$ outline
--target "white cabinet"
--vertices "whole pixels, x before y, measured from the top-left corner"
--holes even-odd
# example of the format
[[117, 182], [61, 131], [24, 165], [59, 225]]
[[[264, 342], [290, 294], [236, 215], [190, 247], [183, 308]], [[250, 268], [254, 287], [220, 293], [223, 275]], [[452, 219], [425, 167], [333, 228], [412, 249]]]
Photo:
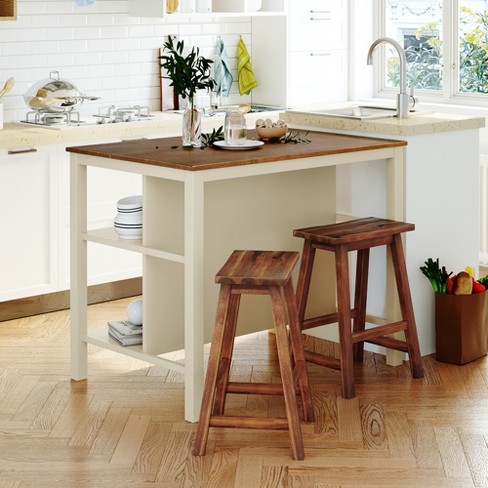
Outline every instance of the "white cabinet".
[[[2, 237], [0, 248], [2, 259], [0, 278], [0, 302], [60, 291], [68, 290], [70, 285], [69, 264], [69, 157], [64, 144], [20, 148], [0, 149], [0, 189], [3, 200]], [[116, 210], [114, 202], [121, 198], [135, 193], [142, 194], [142, 180], [140, 176], [122, 172], [112, 172], [99, 168], [91, 168], [89, 173], [90, 191], [88, 198], [88, 219], [90, 227], [94, 229], [112, 226]], [[93, 285], [142, 276], [142, 261], [139, 254], [118, 249], [108, 254], [106, 247], [90, 242], [90, 259], [88, 265], [88, 284]]]
[[347, 84], [347, 9], [346, 0], [305, 0], [297, 1], [289, 0], [289, 15], [285, 18], [276, 18], [270, 19], [252, 18], [252, 58], [255, 72], [260, 74], [258, 87], [252, 93], [254, 103], [264, 103], [294, 107], [326, 102], [347, 100], [348, 95]]
[[4, 150], [0, 151], [0, 186], [3, 203], [2, 208], [2, 222], [0, 290], [0, 301], [9, 300], [21, 297], [47, 293], [55, 290], [58, 282], [59, 270], [58, 256], [59, 252], [59, 219], [58, 206], [59, 170], [57, 155], [58, 148], [51, 146]]
[[129, 0], [129, 11], [131, 16], [150, 17], [162, 17], [169, 21], [180, 22], [190, 17], [201, 16], [223, 17], [236, 16], [254, 16], [283, 15], [285, 12], [285, 0], [177, 0]]

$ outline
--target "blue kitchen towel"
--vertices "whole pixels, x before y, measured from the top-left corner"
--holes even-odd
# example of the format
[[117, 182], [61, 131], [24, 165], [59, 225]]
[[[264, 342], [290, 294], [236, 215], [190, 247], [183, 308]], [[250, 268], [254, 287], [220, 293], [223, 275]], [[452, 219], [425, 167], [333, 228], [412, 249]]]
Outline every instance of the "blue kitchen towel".
[[213, 76], [216, 86], [214, 90], [218, 95], [229, 96], [233, 79], [230, 69], [228, 55], [223, 42], [221, 38], [219, 38], [216, 43], [215, 47], [214, 68], [214, 72]]
[[79, 6], [88, 6], [94, 4], [96, 0], [75, 0], [75, 3]]

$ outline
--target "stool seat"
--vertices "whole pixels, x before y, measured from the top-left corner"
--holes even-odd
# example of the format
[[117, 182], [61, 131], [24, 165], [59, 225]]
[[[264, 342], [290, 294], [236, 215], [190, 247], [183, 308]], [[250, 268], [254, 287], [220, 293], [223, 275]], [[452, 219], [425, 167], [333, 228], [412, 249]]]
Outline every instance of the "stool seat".
[[299, 237], [311, 240], [316, 243], [333, 246], [344, 244], [351, 250], [356, 250], [366, 247], [373, 247], [387, 244], [392, 241], [393, 235], [415, 230], [415, 225], [408, 223], [371, 217], [327, 225], [309, 227], [301, 229], [296, 229], [293, 233], [295, 237]]
[[[304, 459], [304, 449], [298, 413], [298, 400], [297, 395], [301, 396], [304, 420], [310, 422], [314, 420], [313, 406], [306, 368], [301, 332], [292, 281], [292, 273], [299, 257], [298, 252], [258, 251], [234, 251], [216, 276], [215, 281], [221, 285], [219, 295], [214, 333], [211, 344], [199, 422], [193, 452], [197, 457], [205, 454], [209, 431], [209, 427], [219, 427], [265, 429], [289, 429], [293, 459]], [[240, 299], [242, 294], [265, 294], [270, 296], [276, 337], [276, 344], [282, 384], [230, 382], [229, 379]], [[239, 416], [230, 416], [225, 414], [225, 402], [227, 393], [284, 395], [286, 418], [278, 418]]]
[[[340, 359], [306, 351], [305, 355], [306, 359], [341, 371], [342, 395], [347, 399], [355, 396], [354, 375], [354, 361], [362, 361], [365, 341], [408, 353], [413, 378], [423, 378], [423, 370], [413, 309], [401, 238], [401, 234], [416, 229], [414, 224], [372, 217], [368, 217], [335, 224], [316, 226], [293, 230], [293, 235], [304, 239], [303, 251], [297, 288], [297, 302], [299, 321], [303, 330], [338, 322], [339, 333]], [[370, 248], [387, 245], [391, 252], [391, 257], [401, 312], [401, 320], [366, 329], [366, 310]], [[335, 253], [336, 267], [337, 311], [319, 316], [305, 318], [306, 309], [316, 249]], [[357, 251], [356, 274], [354, 304], [351, 308], [348, 252]], [[389, 337], [395, 332], [404, 332], [405, 340]]]

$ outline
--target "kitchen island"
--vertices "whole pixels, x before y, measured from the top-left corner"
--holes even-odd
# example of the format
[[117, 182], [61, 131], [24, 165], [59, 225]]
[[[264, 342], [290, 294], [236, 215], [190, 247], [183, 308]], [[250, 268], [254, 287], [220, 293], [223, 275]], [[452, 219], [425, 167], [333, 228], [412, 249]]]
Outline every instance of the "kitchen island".
[[[291, 235], [294, 228], [336, 221], [336, 167], [382, 160], [387, 166], [387, 217], [400, 220], [404, 217], [404, 141], [313, 132], [308, 132], [309, 144], [267, 144], [253, 151], [229, 151], [213, 148], [187, 150], [180, 147], [181, 138], [166, 138], [72, 147], [67, 149], [71, 154], [71, 350], [72, 378], [78, 381], [87, 377], [87, 343], [107, 348], [183, 373], [185, 377], [185, 417], [189, 422], [198, 420], [203, 383], [204, 344], [209, 342], [213, 328], [218, 289], [214, 282], [214, 275], [233, 249], [301, 250], [302, 242]], [[87, 242], [138, 252], [143, 256], [144, 329], [142, 346], [121, 347], [108, 338], [107, 329], [87, 331]], [[141, 175], [143, 182], [143, 240], [123, 240], [111, 229], [87, 229], [87, 174], [91, 167]], [[238, 326], [240, 334], [269, 329], [272, 325], [269, 303], [262, 297], [251, 297], [243, 304]], [[322, 296], [329, 297], [329, 302], [317, 304], [318, 308], [334, 306], [334, 282], [330, 278], [322, 283], [316, 282]], [[395, 300], [388, 297], [387, 319], [394, 319], [398, 312]]]

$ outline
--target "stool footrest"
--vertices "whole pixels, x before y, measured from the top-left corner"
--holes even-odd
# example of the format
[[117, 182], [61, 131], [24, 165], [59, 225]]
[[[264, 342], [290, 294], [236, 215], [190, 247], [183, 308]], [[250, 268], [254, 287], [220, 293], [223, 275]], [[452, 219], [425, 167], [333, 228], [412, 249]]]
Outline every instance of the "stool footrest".
[[[328, 325], [330, 324], [337, 323], [339, 319], [338, 312], [332, 312], [330, 313], [305, 319], [302, 322], [302, 330], [306, 330], [312, 328], [324, 325]], [[355, 319], [358, 315], [357, 309], [351, 309], [351, 313], [350, 315], [351, 319]]]
[[288, 430], [288, 420], [285, 418], [252, 417], [239, 416], [211, 416], [209, 425], [213, 427], [240, 428], [257, 429], [280, 430]]
[[340, 359], [334, 358], [334, 357], [316, 353], [308, 351], [305, 351], [304, 353], [306, 360], [310, 361], [323, 366], [339, 370], [341, 369], [341, 364]]
[[372, 339], [368, 339], [367, 342], [388, 348], [405, 352], [408, 352], [408, 346], [406, 342], [401, 340], [390, 337], [383, 336], [385, 337], [379, 337]]
[[400, 321], [375, 327], [371, 329], [367, 329], [365, 330], [352, 333], [352, 339], [353, 343], [355, 343], [367, 341], [397, 332], [404, 331], [408, 328], [408, 322], [405, 320]]
[[263, 383], [230, 382], [227, 384], [226, 391], [228, 393], [260, 394], [275, 395], [283, 395], [283, 385], [279, 384]]

